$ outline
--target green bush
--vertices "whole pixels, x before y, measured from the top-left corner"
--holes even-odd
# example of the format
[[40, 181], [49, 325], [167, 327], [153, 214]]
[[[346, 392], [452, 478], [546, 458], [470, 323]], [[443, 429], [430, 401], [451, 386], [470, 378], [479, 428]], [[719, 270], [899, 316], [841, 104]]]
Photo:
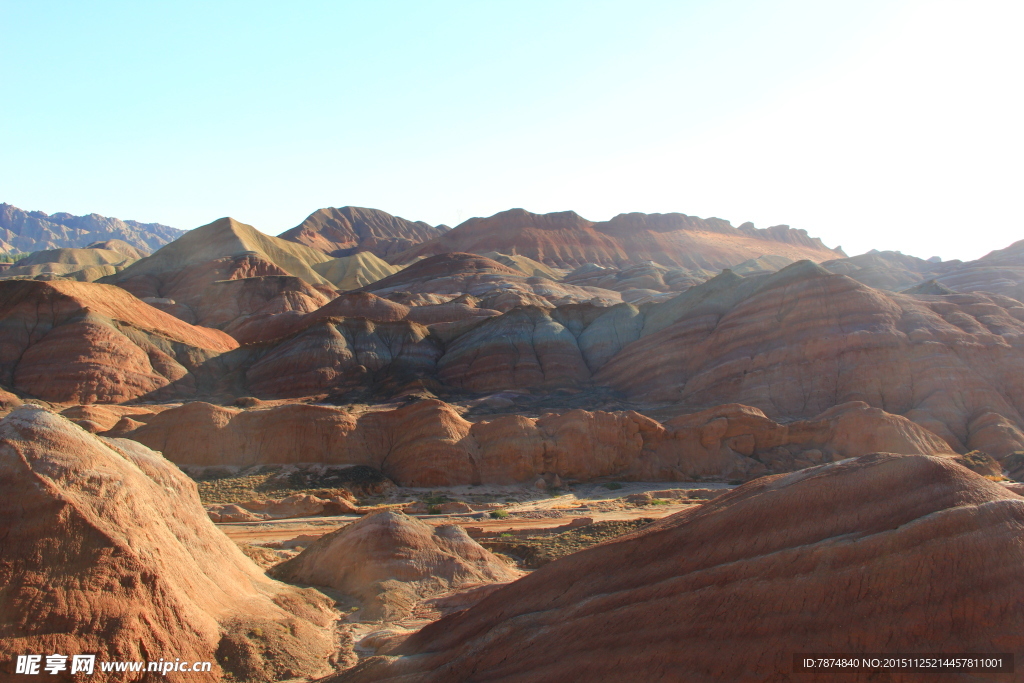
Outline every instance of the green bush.
[[451, 499], [447, 496], [443, 494], [439, 495], [432, 494], [427, 496], [422, 500], [429, 505], [436, 505], [447, 502], [450, 502]]
[[611, 482], [603, 484], [604, 487], [609, 490], [619, 490], [624, 486], [620, 483], [616, 482]]
[[432, 505], [428, 506], [428, 514], [441, 514], [441, 509], [439, 505]]
[[650, 504], [655, 505], [668, 505], [669, 501], [668, 500], [660, 499], [652, 499], [650, 503]]
[[504, 532], [499, 535], [499, 538], [508, 539], [514, 538], [514, 534], [508, 532]]
[[510, 516], [507, 511], [499, 509], [500, 510], [495, 510], [490, 513], [490, 516], [495, 519], [504, 519]]

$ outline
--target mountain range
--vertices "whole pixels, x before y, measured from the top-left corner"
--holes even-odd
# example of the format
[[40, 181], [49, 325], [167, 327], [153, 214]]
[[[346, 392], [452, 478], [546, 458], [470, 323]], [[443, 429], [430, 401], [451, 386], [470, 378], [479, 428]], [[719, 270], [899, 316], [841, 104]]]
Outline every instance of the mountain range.
[[[23, 215], [81, 240], [72, 246], [53, 240], [0, 272], [0, 586], [0, 673], [26, 652], [96, 652], [112, 661], [143, 660], [175, 643], [174, 656], [210, 664], [209, 680], [358, 682], [480, 680], [679, 680], [793, 680], [793, 652], [1007, 652], [1024, 657], [1022, 578], [1024, 554], [1024, 240], [973, 261], [939, 261], [880, 251], [849, 257], [801, 231], [668, 214], [625, 214], [597, 223], [570, 212], [536, 214], [517, 208], [447, 229], [357, 207], [323, 208], [277, 238], [227, 216], [179, 235], [154, 229], [155, 250], [138, 246], [145, 226], [95, 216], [84, 222], [135, 229], [74, 235], [72, 218]], [[833, 681], [833, 669], [806, 680]]]
[[82, 248], [93, 243], [109, 240], [121, 240], [147, 255], [181, 236], [185, 231], [156, 223], [143, 223], [93, 214], [78, 216], [62, 212], [49, 215], [41, 211], [25, 211], [9, 204], [0, 203], [0, 254], [24, 253], [63, 248]]

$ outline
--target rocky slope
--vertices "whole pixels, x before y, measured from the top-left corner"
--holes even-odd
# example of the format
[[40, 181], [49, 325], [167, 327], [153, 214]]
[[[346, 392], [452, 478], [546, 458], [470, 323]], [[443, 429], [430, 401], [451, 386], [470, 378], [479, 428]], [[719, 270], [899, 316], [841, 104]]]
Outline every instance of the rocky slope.
[[811, 420], [779, 425], [754, 408], [732, 404], [659, 422], [632, 411], [616, 412], [573, 410], [534, 418], [510, 414], [470, 423], [442, 401], [423, 399], [397, 409], [356, 414], [326, 406], [292, 405], [244, 411], [197, 402], [151, 415], [136, 414], [114, 426], [108, 435], [135, 439], [179, 464], [196, 466], [318, 463], [372, 466], [402, 486], [531, 483], [540, 478], [585, 481], [604, 477], [646, 481], [685, 481], [704, 476], [746, 479], [770, 472], [781, 472], [878, 451], [953, 455], [946, 442], [911, 421], [859, 403], [841, 405]]
[[0, 282], [0, 383], [44, 400], [73, 403], [115, 403], [145, 396], [172, 397], [195, 392], [198, 380], [195, 374], [204, 362], [238, 346], [236, 342], [224, 333], [187, 324], [140, 301], [120, 288], [100, 284], [63, 281], [45, 282], [14, 280]]
[[[694, 510], [679, 513], [638, 531], [553, 562], [490, 595], [475, 606], [425, 627], [387, 656], [371, 658], [355, 670], [335, 677], [334, 682], [489, 680], [544, 681], [560, 680], [637, 681], [684, 679], [697, 682], [791, 680], [794, 652], [1006, 652], [1024, 655], [1024, 611], [1018, 586], [1024, 571], [1024, 550], [1018, 541], [1024, 522], [1024, 499], [948, 460], [923, 456], [873, 455], [749, 483]], [[799, 674], [800, 680], [833, 681], [835, 672]], [[965, 681], [968, 676], [935, 674], [928, 680]], [[870, 675], [850, 673], [843, 677], [855, 681], [877, 680]]]
[[0, 205], [0, 243], [6, 244], [0, 253], [29, 252], [66, 248], [84, 248], [95, 242], [117, 240], [125, 242], [141, 252], [148, 254], [180, 237], [184, 231], [155, 223], [141, 223], [96, 215], [76, 216], [66, 213], [47, 214], [40, 211], [26, 211], [5, 203]]
[[485, 253], [492, 251], [522, 255], [551, 266], [573, 269], [589, 263], [605, 266], [618, 266], [628, 262], [652, 261], [663, 266], [718, 270], [764, 255], [778, 255], [793, 259], [828, 260], [845, 256], [841, 251], [830, 249], [804, 231], [781, 226], [758, 230], [748, 223], [735, 227], [720, 219], [702, 219], [681, 214], [621, 214], [609, 221], [593, 223], [570, 211], [546, 214], [534, 214], [521, 209], [512, 209], [487, 218], [473, 218], [433, 240], [411, 248], [392, 258], [392, 262], [403, 263], [416, 257], [455, 252]]
[[317, 210], [296, 227], [281, 234], [279, 238], [313, 248], [335, 257], [347, 256], [360, 252], [369, 252], [379, 257], [386, 258], [444, 234], [449, 229], [445, 226], [432, 226], [420, 221], [412, 222], [375, 209], [346, 206], [341, 208], [326, 208]]
[[[328, 672], [334, 647], [330, 626], [336, 616], [323, 596], [270, 580], [207, 519], [192, 481], [159, 455], [132, 441], [94, 437], [60, 416], [26, 405], [0, 421], [0, 478], [6, 495], [0, 497], [0, 533], [4, 551], [0, 571], [4, 608], [0, 612], [0, 665], [12, 677], [14, 656], [29, 653], [96, 653], [98, 661], [147, 661], [165, 657], [213, 663], [211, 675], [167, 674], [170, 681], [217, 680], [230, 671], [236, 680], [273, 681]], [[105, 674], [97, 666], [91, 681], [127, 680], [124, 673]]]
[[274, 568], [271, 575], [287, 582], [330, 587], [360, 599], [361, 608], [356, 617], [361, 621], [397, 621], [407, 616], [419, 601], [458, 589], [478, 585], [511, 581], [522, 576], [519, 572], [472, 540], [460, 526], [446, 525], [435, 527], [397, 511], [382, 511], [368, 516], [319, 538], [297, 556]]

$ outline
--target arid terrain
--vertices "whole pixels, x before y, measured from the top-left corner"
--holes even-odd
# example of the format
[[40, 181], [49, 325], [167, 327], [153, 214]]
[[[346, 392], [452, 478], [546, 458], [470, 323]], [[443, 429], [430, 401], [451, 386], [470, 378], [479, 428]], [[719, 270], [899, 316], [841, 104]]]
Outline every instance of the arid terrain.
[[[0, 248], [13, 258], [0, 269], [0, 666], [3, 680], [33, 680], [13, 672], [15, 657], [36, 652], [95, 653], [99, 660], [148, 661], [156, 654], [212, 663], [209, 673], [57, 673], [46, 680], [295, 681], [832, 681], [835, 673], [794, 673], [797, 653], [1009, 653], [1024, 662], [1024, 240], [967, 263], [874, 252], [851, 257], [800, 230], [673, 214], [625, 214], [597, 223], [569, 211], [539, 215], [517, 208], [448, 228], [359, 207], [323, 208], [277, 238], [228, 217], [183, 233], [159, 224], [25, 211], [0, 204]], [[1001, 673], [873, 674], [845, 671], [843, 681], [1016, 680]]]

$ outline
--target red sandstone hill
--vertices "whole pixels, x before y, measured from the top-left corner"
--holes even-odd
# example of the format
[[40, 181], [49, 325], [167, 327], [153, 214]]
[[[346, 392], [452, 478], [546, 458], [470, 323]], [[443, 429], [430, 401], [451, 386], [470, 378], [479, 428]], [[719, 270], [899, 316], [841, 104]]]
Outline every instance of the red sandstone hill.
[[718, 218], [702, 219], [681, 214], [621, 214], [609, 221], [593, 223], [570, 211], [536, 215], [522, 209], [511, 209], [487, 218], [473, 218], [437, 238], [407, 250], [391, 259], [396, 263], [407, 262], [417, 257], [449, 252], [484, 253], [488, 252], [517, 253], [546, 264], [564, 268], [576, 268], [587, 263], [609, 266], [649, 260], [665, 266], [719, 270], [767, 254], [784, 256], [793, 260], [806, 259], [821, 261], [846, 256], [840, 251], [830, 249], [804, 232], [779, 225], [761, 231], [746, 223], [737, 228]]
[[[773, 681], [891, 680], [863, 674], [793, 674], [793, 653], [929, 653], [1004, 652], [1024, 656], [1024, 602], [1019, 587], [1024, 578], [1024, 499], [944, 458], [880, 454], [756, 480], [693, 510], [679, 513], [643, 529], [555, 561], [493, 593], [474, 606], [428, 625], [395, 649], [331, 680], [336, 683], [467, 681], [472, 680], [645, 682], [660, 680], [683, 680], [698, 683]], [[933, 674], [927, 681], [975, 680], [970, 674]]]
[[281, 239], [301, 244], [321, 251], [331, 256], [340, 257], [363, 251], [368, 251], [385, 258], [442, 235], [449, 229], [445, 226], [433, 226], [420, 221], [412, 222], [375, 209], [346, 206], [341, 208], [326, 208], [315, 211], [299, 225], [281, 234]]
[[[336, 615], [322, 595], [271, 580], [210, 522], [201, 504], [195, 483], [160, 455], [130, 440], [97, 438], [62, 417], [25, 405], [0, 421], [0, 546], [3, 558], [0, 562], [0, 679], [16, 680], [13, 671], [15, 656], [32, 653], [97, 654], [97, 661], [156, 661], [159, 657], [213, 663], [210, 674], [169, 673], [166, 678], [175, 683], [222, 680], [222, 673], [231, 672], [234, 680], [261, 682], [328, 673], [334, 648], [331, 627]], [[151, 675], [105, 674], [97, 664], [94, 681], [157, 680]], [[61, 676], [43, 675], [48, 680], [72, 681], [68, 671]]]
[[193, 326], [150, 306], [120, 288], [100, 284], [65, 281], [0, 281], [0, 382], [31, 395], [56, 402], [118, 402], [143, 396], [164, 388], [195, 387], [193, 372], [209, 359], [238, 346], [230, 336], [215, 330]]
[[313, 268], [329, 262], [330, 258], [316, 250], [262, 234], [253, 227], [225, 218], [188, 232], [183, 237], [103, 281], [120, 287], [186, 322], [232, 331], [240, 326], [249, 328], [276, 315], [297, 316], [313, 311], [327, 303], [336, 293], [332, 284]]
[[[322, 305], [297, 277], [269, 275], [215, 283], [221, 293], [203, 313], [251, 344], [225, 359], [215, 358], [235, 346], [233, 341], [166, 316], [127, 294], [84, 283], [5, 282], [0, 291], [8, 293], [0, 317], [5, 336], [0, 342], [0, 384], [47, 400], [85, 403], [176, 396], [287, 398], [361, 391], [384, 397], [416, 381], [467, 392], [583, 390], [609, 386], [635, 401], [675, 404], [689, 412], [734, 403], [753, 406], [776, 419], [808, 419], [846, 402], [859, 401], [904, 417], [940, 436], [954, 451], [981, 450], [1001, 460], [1024, 448], [1024, 304], [1008, 297], [980, 293], [898, 294], [877, 290], [803, 260], [773, 274], [756, 273], [744, 278], [728, 271], [661, 304], [567, 304], [559, 298], [569, 286], [526, 275], [485, 257], [458, 254], [429, 257], [382, 281], [376, 292], [399, 298], [420, 296], [406, 289], [494, 285], [486, 279], [494, 276], [512, 289], [493, 292], [480, 301], [464, 295], [438, 305], [408, 306], [365, 292], [352, 292]], [[517, 305], [527, 294], [538, 299], [535, 305]], [[518, 277], [529, 290], [514, 290]]]
[[273, 568], [271, 574], [277, 578], [298, 584], [330, 587], [360, 599], [359, 621], [398, 621], [409, 614], [418, 601], [457, 589], [484, 584], [514, 580], [522, 574], [470, 538], [460, 525], [433, 526], [394, 509], [372, 514], [319, 538], [297, 556]]
[[1024, 375], [1024, 306], [1017, 300], [992, 294], [906, 295], [882, 292], [804, 261], [767, 276], [742, 278], [727, 272], [668, 301], [646, 310], [640, 332], [594, 374], [593, 381], [615, 387], [643, 400], [680, 402], [696, 408], [736, 402], [756, 406], [772, 417], [808, 417], [839, 403], [857, 400], [905, 416], [942, 437], [958, 451], [981, 449], [999, 458], [1024, 448], [1024, 390], [1017, 378]]
[[[152, 415], [135, 414], [112, 427], [108, 434], [135, 439], [181, 465], [210, 466], [317, 463], [372, 466], [403, 486], [534, 483], [539, 476], [584, 481], [605, 477], [633, 480], [684, 481], [706, 476], [743, 480], [773, 472], [783, 472], [883, 450], [907, 454], [953, 454], [946, 442], [907, 419], [858, 403], [843, 404], [809, 420], [780, 424], [748, 406], [726, 405], [660, 422], [631, 411], [616, 412], [573, 410], [534, 418], [506, 414], [473, 423], [461, 417], [452, 406], [437, 400], [423, 400], [392, 410], [355, 415], [329, 406], [292, 405], [245, 411], [193, 402]], [[86, 415], [92, 424], [102, 418]]]

